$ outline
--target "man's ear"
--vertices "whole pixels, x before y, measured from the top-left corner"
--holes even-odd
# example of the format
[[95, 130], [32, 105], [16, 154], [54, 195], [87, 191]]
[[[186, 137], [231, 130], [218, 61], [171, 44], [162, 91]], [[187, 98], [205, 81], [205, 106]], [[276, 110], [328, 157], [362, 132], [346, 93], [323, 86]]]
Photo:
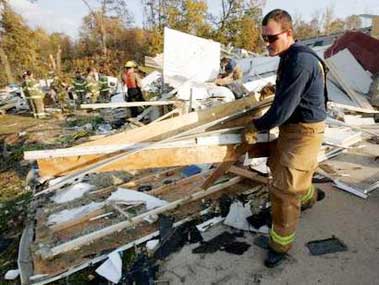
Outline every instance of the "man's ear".
[[287, 35], [290, 37], [293, 37], [294, 35], [293, 29], [291, 28], [287, 31]]

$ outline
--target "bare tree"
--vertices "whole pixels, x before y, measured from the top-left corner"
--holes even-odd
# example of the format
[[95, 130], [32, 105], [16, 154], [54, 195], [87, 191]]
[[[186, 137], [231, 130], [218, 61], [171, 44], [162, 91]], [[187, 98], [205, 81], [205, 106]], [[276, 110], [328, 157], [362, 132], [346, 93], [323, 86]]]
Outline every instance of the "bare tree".
[[105, 18], [108, 13], [113, 14], [121, 19], [123, 19], [125, 24], [128, 25], [132, 23], [133, 21], [132, 17], [128, 11], [127, 4], [126, 0], [98, 0], [100, 5], [99, 11], [97, 11], [92, 7], [89, 4], [87, 0], [81, 0], [86, 5], [95, 21], [96, 25], [100, 26], [101, 41], [103, 56], [106, 57], [107, 55], [107, 34], [105, 24]]

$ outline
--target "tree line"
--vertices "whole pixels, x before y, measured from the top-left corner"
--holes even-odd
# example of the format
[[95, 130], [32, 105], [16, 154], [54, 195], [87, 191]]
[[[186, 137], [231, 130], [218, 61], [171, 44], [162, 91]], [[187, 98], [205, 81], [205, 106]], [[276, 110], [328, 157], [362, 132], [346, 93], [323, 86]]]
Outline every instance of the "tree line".
[[[83, 5], [87, 7], [89, 13], [83, 18], [79, 33], [79, 37], [75, 40], [62, 33], [48, 33], [42, 28], [33, 29], [28, 26], [23, 18], [13, 10], [7, 0], [0, 0], [0, 68], [5, 71], [0, 73], [0, 86], [19, 81], [23, 70], [31, 70], [38, 78], [46, 78], [47, 74], [52, 71], [63, 77], [67, 77], [77, 70], [84, 71], [90, 66], [101, 67], [106, 74], [113, 75], [118, 75], [124, 62], [131, 59], [143, 64], [145, 56], [153, 56], [163, 51], [163, 28], [167, 27], [202, 37], [212, 39], [226, 45], [230, 44], [236, 47], [259, 53], [265, 48], [260, 36], [260, 25], [262, 18], [262, 11], [265, 5], [265, 0], [218, 0], [220, 5], [219, 11], [209, 12], [206, 0], [141, 0], [144, 11], [144, 22], [143, 27], [136, 27], [126, 0], [97, 0], [98, 6], [92, 7], [87, 0], [82, 0]], [[358, 16], [351, 16], [345, 19], [334, 18], [333, 7], [329, 7], [322, 11], [316, 12], [310, 21], [305, 21], [298, 15], [294, 16], [295, 33], [299, 39], [342, 31], [346, 29], [358, 28], [361, 24]]]

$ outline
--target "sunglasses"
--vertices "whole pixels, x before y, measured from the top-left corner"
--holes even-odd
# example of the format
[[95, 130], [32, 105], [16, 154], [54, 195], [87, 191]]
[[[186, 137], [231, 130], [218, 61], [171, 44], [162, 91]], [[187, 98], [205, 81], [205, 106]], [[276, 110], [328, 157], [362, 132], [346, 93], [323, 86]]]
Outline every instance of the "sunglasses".
[[289, 30], [284, 30], [286, 31], [283, 31], [277, 34], [271, 35], [261, 35], [263, 40], [264, 41], [270, 43], [272, 43], [278, 40], [280, 35], [287, 32]]

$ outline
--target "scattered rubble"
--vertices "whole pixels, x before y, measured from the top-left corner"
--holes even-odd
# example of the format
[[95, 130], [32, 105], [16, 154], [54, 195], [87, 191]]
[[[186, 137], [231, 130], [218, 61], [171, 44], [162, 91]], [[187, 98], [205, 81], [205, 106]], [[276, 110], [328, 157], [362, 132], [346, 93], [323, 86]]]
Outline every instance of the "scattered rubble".
[[[71, 134], [62, 137], [65, 145], [78, 144], [72, 147], [26, 151], [23, 158], [37, 161], [39, 178], [47, 182], [34, 188], [25, 228], [20, 244], [19, 268], [22, 284], [46, 284], [65, 277], [93, 264], [103, 262], [95, 272], [113, 283], [123, 281], [156, 280], [156, 260], [163, 260], [188, 243], [197, 243], [192, 253], [213, 253], [221, 249], [229, 254], [242, 255], [252, 245], [241, 238], [241, 231], [267, 234], [271, 223], [267, 184], [269, 180], [265, 158], [254, 158], [254, 152], [260, 150], [260, 143], [252, 146], [241, 145], [240, 132], [253, 116], [261, 115], [270, 106], [274, 93], [278, 59], [232, 52], [244, 72], [243, 83], [249, 95], [237, 100], [228, 88], [216, 86], [213, 82], [218, 73], [222, 51], [221, 44], [165, 28], [165, 54], [145, 59], [147, 64], [158, 69], [143, 79], [143, 88], [151, 98], [145, 102], [124, 102], [123, 90], [118, 88], [109, 103], [84, 104], [80, 107], [101, 119], [81, 124], [74, 120]], [[379, 111], [375, 109], [377, 81], [351, 49], [338, 48], [326, 60], [328, 66], [329, 114], [323, 147], [319, 155], [320, 166], [317, 173], [341, 189], [363, 198], [369, 198], [370, 193], [379, 187], [379, 173], [376, 159], [379, 152], [379, 145], [371, 141], [379, 136], [379, 129], [374, 117]], [[231, 230], [205, 241], [202, 235], [211, 227], [222, 223]], [[131, 267], [123, 262], [123, 253], [136, 249], [134, 262]], [[270, 142], [278, 136], [274, 129], [270, 134], [260, 134], [258, 143]], [[143, 107], [137, 118], [130, 118], [129, 107]], [[253, 242], [264, 248], [268, 241], [264, 235]], [[101, 136], [82, 143], [78, 140], [94, 134]], [[317, 47], [316, 52], [322, 56], [328, 47]], [[320, 243], [310, 242], [307, 246], [313, 251]], [[8, 99], [1, 99], [3, 106], [10, 104]]]

